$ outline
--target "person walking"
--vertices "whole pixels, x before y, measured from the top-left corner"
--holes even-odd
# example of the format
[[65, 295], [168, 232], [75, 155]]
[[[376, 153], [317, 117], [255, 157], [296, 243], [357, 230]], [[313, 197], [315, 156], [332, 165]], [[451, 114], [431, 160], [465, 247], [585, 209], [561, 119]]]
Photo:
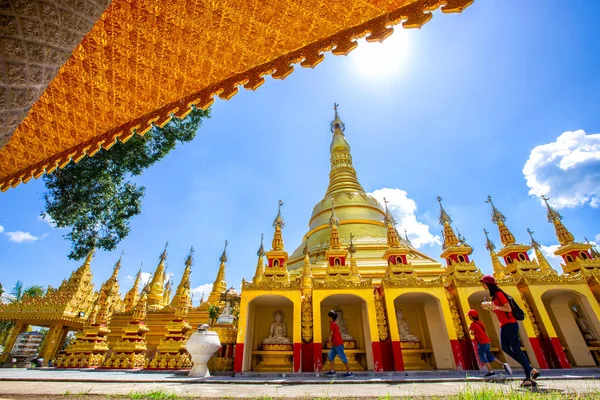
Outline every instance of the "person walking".
[[496, 376], [495, 372], [490, 363], [496, 362], [502, 365], [505, 371], [510, 375], [512, 375], [512, 369], [508, 363], [503, 363], [494, 356], [491, 351], [491, 343], [486, 331], [485, 325], [479, 320], [479, 314], [476, 310], [472, 309], [466, 314], [472, 322], [469, 328], [470, 333], [474, 338], [477, 345], [479, 361], [484, 364], [488, 371], [488, 373], [483, 377], [488, 378]]
[[337, 314], [334, 310], [328, 311], [328, 317], [330, 324], [330, 332], [328, 340], [328, 346], [330, 349], [328, 357], [330, 364], [330, 371], [324, 374], [328, 376], [334, 376], [336, 375], [334, 363], [335, 357], [338, 356], [346, 368], [345, 378], [350, 378], [355, 376], [350, 370], [347, 358], [344, 351], [344, 345], [339, 327], [336, 322], [337, 318]]
[[504, 352], [520, 364], [523, 368], [526, 376], [521, 385], [523, 387], [533, 387], [537, 386], [535, 379], [540, 376], [540, 372], [531, 366], [526, 356], [521, 349], [518, 322], [513, 316], [512, 309], [509, 303], [509, 296], [503, 291], [499, 287], [494, 277], [486, 274], [480, 281], [485, 289], [489, 291], [492, 301], [482, 303], [482, 307], [489, 311], [493, 311], [496, 315], [500, 324], [501, 347]]

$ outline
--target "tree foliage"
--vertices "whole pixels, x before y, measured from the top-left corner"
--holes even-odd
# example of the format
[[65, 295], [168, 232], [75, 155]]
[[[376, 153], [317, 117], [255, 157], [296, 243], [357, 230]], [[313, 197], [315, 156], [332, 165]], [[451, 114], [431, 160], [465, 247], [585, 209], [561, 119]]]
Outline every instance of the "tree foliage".
[[130, 233], [130, 220], [141, 212], [141, 201], [145, 192], [145, 188], [134, 183], [130, 178], [140, 175], [144, 170], [163, 158], [180, 143], [192, 141], [203, 119], [210, 117], [210, 112], [195, 108], [187, 117], [181, 120], [174, 118], [162, 128], [154, 127], [144, 136], [135, 135], [125, 143], [118, 142], [109, 150], [102, 149], [92, 157], [87, 157], [76, 164], [72, 163], [66, 167], [44, 177], [46, 187], [44, 216], [48, 215], [58, 227], [71, 229], [65, 236], [71, 242], [72, 248], [69, 258], [77, 260], [82, 259], [94, 246], [109, 251], [114, 250], [120, 241]]

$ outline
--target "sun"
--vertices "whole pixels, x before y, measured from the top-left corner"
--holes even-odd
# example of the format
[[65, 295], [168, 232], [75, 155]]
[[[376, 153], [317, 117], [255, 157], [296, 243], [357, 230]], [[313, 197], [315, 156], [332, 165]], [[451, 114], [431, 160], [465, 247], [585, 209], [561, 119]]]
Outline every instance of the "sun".
[[349, 56], [358, 73], [376, 78], [381, 77], [387, 77], [397, 72], [403, 64], [408, 54], [408, 35], [400, 29], [396, 29], [394, 33], [382, 43], [377, 42], [373, 43], [366, 42], [366, 39], [361, 39], [358, 46]]

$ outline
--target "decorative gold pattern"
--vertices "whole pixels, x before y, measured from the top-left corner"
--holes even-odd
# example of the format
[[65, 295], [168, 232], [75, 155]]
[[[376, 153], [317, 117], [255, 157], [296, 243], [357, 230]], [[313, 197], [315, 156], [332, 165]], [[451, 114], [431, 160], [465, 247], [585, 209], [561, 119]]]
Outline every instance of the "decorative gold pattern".
[[304, 295], [302, 299], [302, 313], [301, 320], [302, 338], [305, 343], [310, 343], [313, 338], [313, 322], [312, 299], [312, 295]]
[[431, 12], [440, 7], [443, 12], [460, 12], [474, 0], [391, 0], [384, 2], [368, 0], [354, 0], [349, 4], [317, 0], [301, 7], [295, 0], [277, 0], [273, 2], [226, 0], [208, 3], [196, 0], [173, 0], [158, 2], [124, 0], [114, 2], [79, 45], [15, 132], [10, 140], [0, 152], [0, 189], [4, 190], [55, 169], [94, 154], [101, 148], [110, 148], [116, 140], [127, 141], [135, 132], [145, 134], [153, 122], [162, 127], [174, 115], [180, 118], [186, 115], [192, 105], [206, 109], [212, 104], [214, 95], [228, 100], [238, 92], [238, 86], [254, 90], [265, 82], [264, 76], [271, 75], [276, 79], [284, 79], [292, 72], [296, 63], [304, 67], [314, 67], [325, 58], [323, 53], [330, 51], [337, 55], [347, 54], [357, 46], [356, 39], [367, 36], [370, 41], [384, 40], [394, 29], [389, 27], [403, 22], [405, 28], [420, 27], [432, 18]]
[[383, 290], [379, 287], [374, 288], [374, 295], [377, 321], [379, 337], [379, 341], [385, 341], [389, 338], [389, 333], [386, 314], [386, 310], [383, 295]]
[[314, 282], [314, 289], [372, 289], [373, 285], [371, 279], [365, 279], [359, 282], [353, 280], [348, 278], [341, 275], [337, 275], [331, 277], [327, 280], [323, 282]]
[[392, 276], [385, 276], [382, 280], [382, 284], [384, 288], [400, 288], [423, 287], [443, 287], [443, 279], [441, 276], [431, 280], [426, 280], [417, 277], [412, 274], [397, 274]]
[[456, 334], [458, 340], [461, 340], [465, 338], [464, 330], [463, 327], [454, 296], [448, 290], [444, 290], [447, 298]]
[[540, 337], [540, 331], [534, 315], [532, 311], [528, 301], [524, 293], [520, 292], [521, 299], [524, 307], [524, 311], [525, 313], [528, 317], [531, 323], [536, 337]]
[[300, 290], [300, 280], [298, 280], [287, 282], [270, 278], [264, 278], [260, 283], [256, 284], [243, 280], [242, 285], [242, 290]]

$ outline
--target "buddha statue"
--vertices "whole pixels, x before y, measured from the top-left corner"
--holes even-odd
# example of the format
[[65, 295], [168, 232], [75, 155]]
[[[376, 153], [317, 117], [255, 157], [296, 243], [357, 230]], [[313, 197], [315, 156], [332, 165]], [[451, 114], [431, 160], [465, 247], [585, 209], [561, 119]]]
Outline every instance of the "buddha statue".
[[410, 327], [407, 321], [404, 319], [402, 310], [396, 310], [397, 324], [400, 336], [400, 342], [419, 342], [419, 338], [416, 335], [412, 334]]
[[577, 325], [586, 342], [597, 342], [598, 339], [593, 329], [590, 327], [588, 323], [582, 315], [577, 305], [573, 305], [572, 308]]
[[225, 305], [221, 314], [217, 320], [217, 324], [232, 324], [234, 320], [234, 318], [233, 313], [232, 315], [233, 309], [229, 301], [227, 301]]
[[291, 340], [287, 336], [287, 327], [285, 322], [283, 321], [284, 317], [282, 311], [277, 310], [273, 315], [274, 319], [270, 327], [269, 336], [263, 340], [263, 344], [292, 344]]
[[339, 328], [342, 338], [343, 342], [348, 342], [355, 341], [353, 337], [348, 331], [347, 323], [343, 317], [343, 313], [341, 309], [337, 309], [336, 311], [337, 317], [336, 322]]

